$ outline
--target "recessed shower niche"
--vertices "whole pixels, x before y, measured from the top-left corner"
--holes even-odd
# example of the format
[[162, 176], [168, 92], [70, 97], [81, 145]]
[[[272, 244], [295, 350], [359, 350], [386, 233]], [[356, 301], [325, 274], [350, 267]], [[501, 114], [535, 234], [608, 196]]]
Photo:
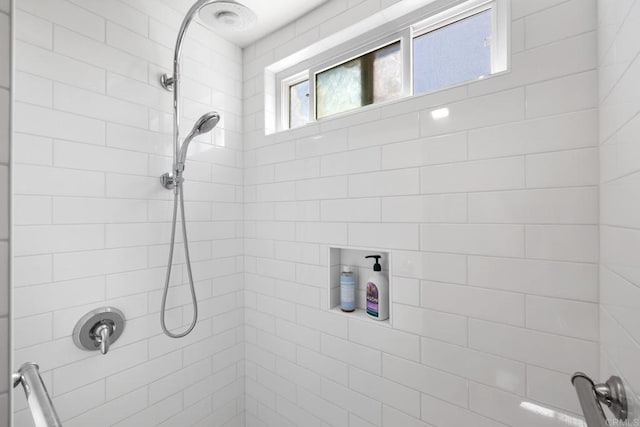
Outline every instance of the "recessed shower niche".
[[[328, 299], [329, 309], [333, 312], [356, 318], [368, 320], [375, 323], [388, 326], [391, 324], [393, 316], [391, 298], [393, 287], [391, 275], [391, 252], [387, 250], [371, 249], [356, 247], [329, 247], [329, 258]], [[381, 273], [388, 279], [389, 296], [387, 300], [389, 316], [387, 319], [378, 321], [367, 315], [367, 298], [366, 293], [368, 280], [374, 272], [374, 259], [365, 257], [378, 254], [380, 258]], [[344, 266], [351, 267], [355, 280], [355, 310], [351, 312], [346, 312], [341, 309], [341, 295], [340, 276]]]

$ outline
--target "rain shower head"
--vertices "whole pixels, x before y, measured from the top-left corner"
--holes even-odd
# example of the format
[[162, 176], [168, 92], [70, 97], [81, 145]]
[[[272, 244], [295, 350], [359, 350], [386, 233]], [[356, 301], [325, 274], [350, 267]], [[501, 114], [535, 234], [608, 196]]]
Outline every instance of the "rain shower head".
[[257, 21], [257, 16], [252, 10], [240, 3], [234, 0], [197, 0], [188, 11], [182, 22], [181, 26], [179, 30], [174, 52], [174, 68], [172, 76], [166, 73], [161, 76], [161, 84], [163, 88], [169, 91], [173, 91], [179, 78], [179, 74], [182, 48], [182, 44], [187, 30], [196, 15], [199, 15], [201, 22], [214, 31], [231, 32], [236, 32], [246, 30], [253, 26]]
[[186, 158], [188, 147], [192, 139], [199, 135], [207, 133], [213, 130], [220, 120], [220, 115], [216, 112], [208, 112], [199, 118], [194, 125], [193, 129], [185, 139], [180, 149], [176, 165], [181, 165], [183, 169]]
[[203, 5], [199, 10], [199, 16], [201, 21], [206, 25], [214, 29], [237, 31], [242, 31], [252, 26], [257, 20], [255, 13], [247, 7], [233, 0], [219, 0]]

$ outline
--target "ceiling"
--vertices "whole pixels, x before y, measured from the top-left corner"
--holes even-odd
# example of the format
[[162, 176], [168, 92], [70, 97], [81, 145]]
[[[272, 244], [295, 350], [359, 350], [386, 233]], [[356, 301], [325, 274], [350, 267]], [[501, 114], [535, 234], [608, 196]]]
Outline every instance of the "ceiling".
[[214, 30], [237, 45], [244, 47], [258, 40], [268, 34], [291, 22], [327, 1], [328, 0], [239, 0], [237, 1], [252, 9], [257, 16], [257, 23], [251, 29], [238, 32], [225, 32]]

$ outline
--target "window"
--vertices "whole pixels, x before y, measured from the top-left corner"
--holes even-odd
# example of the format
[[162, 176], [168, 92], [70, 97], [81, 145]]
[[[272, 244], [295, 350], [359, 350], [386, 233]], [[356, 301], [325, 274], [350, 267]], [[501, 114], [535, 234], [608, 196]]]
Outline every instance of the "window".
[[432, 30], [413, 38], [413, 60], [414, 94], [423, 94], [491, 74], [491, 43], [492, 24], [491, 8], [484, 11], [436, 29]]
[[316, 74], [316, 117], [321, 118], [374, 103], [381, 102], [399, 97], [402, 89], [402, 63], [400, 45], [400, 41], [398, 41]]
[[289, 85], [289, 124], [291, 128], [298, 127], [305, 124], [309, 121], [309, 79], [297, 83]]
[[504, 2], [509, 0], [468, 0], [436, 14], [414, 18], [413, 23], [407, 18], [384, 37], [373, 42], [364, 42], [360, 39], [352, 40], [349, 45], [361, 45], [358, 49], [347, 51], [342, 54], [322, 55], [330, 59], [310, 60], [308, 69], [294, 76], [287, 76], [286, 70], [279, 75], [281, 87], [279, 99], [281, 115], [279, 128], [283, 129], [299, 127], [307, 123], [367, 106], [408, 96], [425, 94], [474, 80], [506, 70], [506, 39], [507, 19]]

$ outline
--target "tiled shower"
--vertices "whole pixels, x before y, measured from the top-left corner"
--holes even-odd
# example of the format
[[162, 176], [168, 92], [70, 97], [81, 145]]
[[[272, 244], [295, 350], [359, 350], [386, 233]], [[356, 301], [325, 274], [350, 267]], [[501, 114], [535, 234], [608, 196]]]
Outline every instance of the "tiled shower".
[[[481, 80], [272, 133], [269, 119], [274, 93], [268, 77], [271, 66], [337, 35], [345, 28], [411, 2], [407, 0], [330, 0], [251, 44], [242, 47], [199, 25], [191, 27], [185, 47], [182, 89], [184, 122], [191, 123], [208, 110], [220, 111], [222, 120], [212, 133], [197, 137], [191, 148], [185, 190], [190, 247], [200, 311], [199, 323], [191, 334], [177, 341], [163, 336], [158, 320], [169, 240], [172, 194], [160, 186], [158, 177], [171, 168], [172, 96], [158, 84], [159, 75], [170, 71], [176, 33], [191, 0], [0, 0], [0, 350], [0, 425], [27, 427], [34, 425], [21, 388], [10, 393], [9, 375], [25, 362], [36, 362], [64, 426], [437, 427], [582, 426], [582, 411], [570, 379], [577, 370], [600, 382], [615, 373], [625, 382], [630, 408], [629, 425], [639, 419], [640, 301], [640, 207], [637, 202], [640, 143], [640, 0], [510, 0], [509, 71]], [[365, 271], [369, 265], [360, 254], [384, 252], [391, 286], [391, 318], [383, 323], [337, 310], [331, 292], [336, 253]], [[106, 356], [80, 351], [72, 342], [73, 327], [84, 313], [102, 306], [118, 307], [127, 317], [126, 330]], [[171, 328], [185, 328], [192, 316], [183, 255], [178, 249], [166, 320]], [[448, 118], [433, 113], [446, 107]]]

